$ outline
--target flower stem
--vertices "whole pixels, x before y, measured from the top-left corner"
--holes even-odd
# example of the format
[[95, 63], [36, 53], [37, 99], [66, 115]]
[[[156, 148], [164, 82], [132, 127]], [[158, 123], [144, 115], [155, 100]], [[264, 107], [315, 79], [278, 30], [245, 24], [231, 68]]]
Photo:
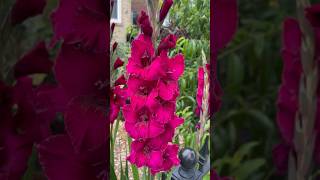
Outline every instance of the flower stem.
[[305, 17], [305, 8], [311, 5], [308, 0], [296, 0], [297, 8], [297, 12], [299, 23], [302, 33], [301, 60], [303, 71], [302, 77], [300, 81], [299, 107], [299, 111], [296, 116], [294, 136], [294, 150], [291, 151], [289, 157], [289, 174], [288, 178], [291, 180], [301, 180], [308, 179], [313, 161], [313, 156], [315, 136], [314, 128], [317, 108], [317, 97], [316, 90], [318, 86], [318, 71], [315, 59], [314, 58], [314, 51], [315, 47], [314, 34], [313, 30], [307, 19]]
[[148, 14], [150, 18], [151, 26], [152, 24], [153, 30], [152, 41], [155, 46], [156, 40], [157, 42], [157, 37], [159, 37], [160, 31], [159, 15], [160, 7], [159, 5], [160, 1], [158, 0], [146, 0], [147, 2]]
[[207, 121], [209, 118], [209, 111], [208, 113], [209, 107], [209, 88], [210, 86], [209, 73], [206, 67], [207, 61], [204, 51], [202, 49], [202, 55], [204, 74], [204, 87], [202, 101], [202, 105], [200, 113], [200, 129], [201, 130], [197, 131], [196, 142], [195, 146], [196, 151], [199, 151], [202, 140], [205, 130], [205, 125]]

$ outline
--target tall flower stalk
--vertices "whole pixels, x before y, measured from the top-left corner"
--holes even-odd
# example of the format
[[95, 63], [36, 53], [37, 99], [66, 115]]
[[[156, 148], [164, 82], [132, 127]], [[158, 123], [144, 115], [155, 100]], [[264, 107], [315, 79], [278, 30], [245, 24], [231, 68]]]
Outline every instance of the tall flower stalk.
[[317, 153], [316, 142], [317, 134], [318, 129], [316, 125], [319, 121], [319, 106], [318, 108], [319, 95], [317, 91], [318, 87], [318, 64], [317, 55], [315, 49], [317, 45], [317, 40], [315, 35], [317, 28], [315, 22], [319, 21], [317, 14], [319, 11], [316, 6], [310, 6], [309, 2], [305, 0], [297, 0], [297, 15], [298, 19], [288, 18], [284, 21], [283, 36], [283, 47], [282, 52], [283, 62], [282, 83], [279, 90], [277, 106], [278, 106], [277, 118], [277, 122], [283, 142], [276, 146], [273, 151], [274, 162], [277, 168], [277, 174], [284, 174], [288, 169], [288, 178], [294, 180], [298, 180], [310, 178]]
[[200, 115], [199, 126], [200, 124], [199, 130], [196, 137], [197, 137], [196, 150], [199, 150], [205, 130], [205, 126], [207, 122], [209, 119], [209, 104], [210, 92], [209, 94], [210, 80], [209, 65], [207, 64], [207, 60], [204, 51], [202, 51], [202, 56], [203, 66], [199, 68], [198, 77], [198, 89], [197, 98], [198, 108], [197, 113], [201, 114]]
[[[159, 30], [160, 26], [157, 1], [147, 1], [148, 5], [149, 15], [143, 10], [138, 18], [138, 23], [142, 32], [133, 40], [131, 47], [131, 55], [128, 60], [126, 68], [126, 73], [128, 80], [126, 84], [127, 88], [126, 92], [128, 96], [129, 103], [122, 107], [122, 111], [125, 121], [125, 128], [128, 134], [133, 140], [131, 144], [131, 150], [127, 160], [139, 168], [147, 166], [152, 174], [169, 171], [174, 166], [180, 164], [177, 155], [179, 149], [178, 145], [172, 143], [176, 128], [185, 121], [175, 114], [177, 97], [179, 96], [179, 90], [178, 81], [184, 70], [184, 58], [182, 54], [178, 54], [173, 57], [168, 56], [169, 50], [175, 47], [176, 43], [176, 37], [172, 34], [161, 40], [157, 49], [155, 49], [156, 40], [159, 36]], [[166, 1], [162, 4], [166, 6]]]
[[314, 33], [312, 28], [305, 16], [305, 10], [310, 4], [308, 0], [296, 0], [297, 8], [298, 20], [302, 34], [301, 39], [302, 37], [301, 51], [302, 75], [300, 84], [299, 103], [299, 111], [296, 117], [296, 121], [295, 126], [293, 144], [294, 142], [294, 152], [292, 149], [289, 156], [289, 179], [295, 180], [296, 179], [298, 180], [307, 179], [313, 162], [313, 158], [314, 146], [316, 135], [314, 129], [316, 117], [317, 107], [317, 98], [318, 76], [318, 67], [317, 62], [314, 58], [315, 54], [314, 52], [315, 48]]

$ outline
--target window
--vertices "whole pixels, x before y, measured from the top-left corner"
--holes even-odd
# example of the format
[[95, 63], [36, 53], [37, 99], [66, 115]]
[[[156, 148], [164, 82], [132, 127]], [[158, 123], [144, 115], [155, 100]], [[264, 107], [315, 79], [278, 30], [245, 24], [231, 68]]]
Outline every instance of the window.
[[121, 23], [121, 0], [114, 0], [114, 4], [112, 12], [111, 21], [112, 22], [117, 23]]
[[138, 15], [136, 11], [133, 11], [132, 14], [132, 21], [133, 25], [137, 25], [137, 21]]

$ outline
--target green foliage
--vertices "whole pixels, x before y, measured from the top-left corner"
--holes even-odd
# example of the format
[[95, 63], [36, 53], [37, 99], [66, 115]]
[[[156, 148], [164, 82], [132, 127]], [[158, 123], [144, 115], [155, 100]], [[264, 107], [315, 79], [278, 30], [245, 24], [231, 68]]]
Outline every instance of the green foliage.
[[130, 25], [132, 26], [128, 26], [126, 30], [127, 34], [127, 40], [130, 42], [138, 35], [139, 31], [138, 27], [135, 25]]
[[197, 39], [200, 40], [200, 39], [209, 40], [210, 28], [210, 1], [208, 0], [175, 0], [174, 6], [172, 8], [169, 19], [174, 26], [182, 30], [186, 33], [187, 38]]

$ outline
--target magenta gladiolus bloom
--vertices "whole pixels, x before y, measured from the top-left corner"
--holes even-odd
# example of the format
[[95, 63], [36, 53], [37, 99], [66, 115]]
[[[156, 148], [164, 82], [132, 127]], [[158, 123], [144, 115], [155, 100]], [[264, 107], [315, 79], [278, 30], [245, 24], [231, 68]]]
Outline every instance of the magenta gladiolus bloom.
[[165, 52], [162, 52], [159, 57], [160, 58], [164, 61], [163, 67], [165, 72], [164, 77], [160, 77], [165, 81], [178, 81], [179, 77], [180, 78], [184, 71], [184, 57], [182, 54], [178, 54], [175, 56], [171, 58], [169, 58]]
[[175, 102], [174, 100], [168, 101], [162, 99], [158, 94], [158, 90], [159, 89], [155, 88], [148, 97], [146, 101], [147, 106], [154, 110], [159, 116], [158, 115], [157, 120], [163, 124], [167, 123], [169, 120], [173, 118], [173, 115], [176, 109], [175, 106]]
[[86, 49], [89, 49], [98, 52], [107, 52], [107, 35], [106, 30], [108, 23], [107, 13], [106, 9], [107, 3], [103, 0], [98, 0], [94, 1], [90, 0], [64, 0], [59, 2], [58, 8], [52, 13], [51, 17], [53, 26], [54, 34], [53, 43], [57, 42], [58, 40], [63, 39], [65, 44], [73, 44], [77, 43]]
[[173, 3], [173, 0], [163, 0], [163, 2], [162, 6], [160, 10], [159, 21], [162, 22], [164, 20], [168, 13]]
[[150, 142], [151, 145], [157, 147], [162, 147], [162, 146], [167, 144], [170, 142], [172, 142], [172, 138], [174, 137], [175, 129], [182, 124], [183, 124], [184, 121], [185, 120], [176, 116], [173, 117], [170, 118], [170, 119], [164, 126], [165, 131], [161, 134], [153, 139], [154, 140]]
[[28, 53], [23, 56], [15, 65], [14, 68], [14, 72], [15, 78], [17, 78], [28, 75], [38, 73], [46, 73], [46, 74], [51, 72], [53, 66], [53, 62], [49, 59], [49, 53], [46, 47], [45, 41], [41, 41]]
[[197, 116], [200, 116], [200, 114], [202, 110], [202, 102], [204, 87], [204, 71], [203, 67], [200, 67], [198, 70], [198, 85], [196, 99], [197, 104], [196, 111]]
[[155, 174], [162, 171], [168, 171], [174, 166], [175, 166], [179, 165], [180, 161], [177, 156], [179, 148], [177, 145], [173, 144], [168, 144], [167, 146], [162, 148], [160, 152], [154, 151], [151, 153], [150, 158], [153, 160], [149, 162], [149, 166], [151, 169], [151, 173], [154, 174]]
[[[137, 165], [137, 167], [140, 167], [148, 165], [150, 160], [150, 156], [153, 151], [159, 152], [159, 151], [161, 148], [161, 146], [155, 146], [155, 143], [151, 142], [154, 140], [152, 139], [149, 139], [145, 140], [136, 140], [131, 143], [131, 150], [130, 154], [127, 158], [127, 160], [133, 164]], [[159, 157], [161, 156], [159, 153]]]
[[[196, 98], [197, 104], [197, 106], [195, 110], [197, 116], [200, 116], [200, 114], [202, 110], [202, 101], [204, 90], [204, 68], [202, 67], [200, 67], [198, 71], [198, 85]], [[210, 101], [207, 103], [213, 103], [213, 113], [215, 113], [220, 109], [221, 105], [221, 97], [223, 93], [219, 83], [216, 78], [215, 72], [214, 74], [213, 78], [215, 78], [214, 83], [213, 93], [209, 94]], [[210, 69], [209, 64], [206, 64], [206, 68], [208, 73], [208, 77], [210, 78]], [[212, 99], [210, 95], [214, 95]], [[210, 114], [210, 110], [209, 108], [209, 112]]]
[[132, 138], [137, 139], [153, 138], [159, 135], [164, 132], [164, 125], [160, 123], [157, 119], [158, 115], [154, 113], [150, 107], [146, 106], [145, 102], [137, 100], [133, 101], [130, 105], [125, 105], [122, 110], [125, 120], [125, 128], [128, 133]]
[[150, 22], [149, 17], [145, 11], [141, 11], [140, 15], [139, 16], [137, 21], [139, 26], [140, 26], [142, 33], [147, 36], [151, 37], [153, 32], [153, 29]]
[[127, 85], [128, 89], [127, 90], [128, 96], [134, 96], [139, 97], [145, 99], [150, 95], [153, 89], [157, 84], [157, 81], [151, 81], [142, 79], [135, 76], [131, 76], [128, 78]]
[[185, 121], [175, 115], [176, 105], [176, 99], [179, 94], [178, 80], [184, 71], [184, 59], [183, 55], [179, 54], [171, 58], [168, 57], [168, 50], [175, 47], [176, 39], [175, 35], [170, 35], [161, 41], [156, 54], [154, 48], [151, 38], [152, 29], [147, 15], [143, 11], [138, 20], [143, 34], [138, 35], [136, 39], [133, 40], [131, 50], [131, 56], [126, 67], [128, 79], [127, 84], [127, 93], [130, 103], [122, 107], [122, 111], [125, 121], [125, 128], [130, 137], [135, 139], [131, 146], [131, 152], [128, 158], [129, 161], [139, 167], [146, 166], [150, 168], [153, 174], [163, 171], [169, 171], [172, 166], [179, 164], [177, 156], [178, 146], [169, 144], [174, 136], [175, 129]]
[[153, 61], [154, 51], [153, 45], [150, 37], [141, 34], [134, 40], [133, 40], [131, 48], [131, 56], [128, 61], [127, 69], [127, 73], [141, 76], [145, 76], [146, 74], [147, 69], [149, 69], [152, 62]]
[[11, 11], [11, 22], [13, 25], [21, 23], [28, 18], [31, 17], [38, 15], [42, 13], [44, 8], [46, 5], [46, 0], [28, 0], [28, 2], [27, 2], [23, 0], [16, 0], [16, 1]]

